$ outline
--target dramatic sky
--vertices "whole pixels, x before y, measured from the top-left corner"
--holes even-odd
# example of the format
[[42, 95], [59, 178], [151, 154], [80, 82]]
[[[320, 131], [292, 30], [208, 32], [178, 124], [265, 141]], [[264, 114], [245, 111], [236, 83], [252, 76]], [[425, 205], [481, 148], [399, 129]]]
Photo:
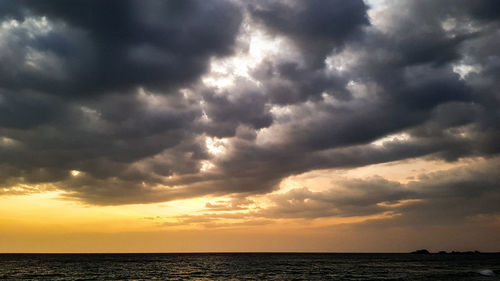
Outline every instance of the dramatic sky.
[[139, 252], [198, 251], [407, 251], [416, 249], [500, 251], [500, 32], [500, 1], [496, 0], [186, 0], [182, 1], [142, 0], [0, 0], [0, 252]]

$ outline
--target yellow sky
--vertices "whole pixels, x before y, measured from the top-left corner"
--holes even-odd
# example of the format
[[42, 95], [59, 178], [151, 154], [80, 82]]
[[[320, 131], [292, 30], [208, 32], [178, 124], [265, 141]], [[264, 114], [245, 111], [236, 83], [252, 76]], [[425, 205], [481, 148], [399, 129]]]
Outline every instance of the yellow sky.
[[[251, 215], [274, 204], [268, 199], [296, 188], [306, 187], [315, 191], [323, 190], [339, 179], [371, 177], [377, 175], [393, 181], [405, 183], [421, 174], [480, 163], [482, 159], [470, 159], [452, 163], [421, 159], [384, 164], [380, 164], [349, 170], [318, 170], [290, 177], [282, 181], [280, 189], [270, 194], [258, 195], [249, 198], [253, 203], [247, 205], [247, 209], [220, 211], [209, 210], [206, 204], [230, 204], [231, 197], [204, 197], [160, 203], [110, 206], [95, 206], [68, 199], [62, 191], [52, 191], [23, 195], [0, 196], [0, 252], [152, 252], [205, 251], [403, 251], [414, 248], [418, 245], [430, 247], [433, 243], [430, 236], [405, 226], [373, 227], [369, 222], [394, 216], [390, 213], [362, 216], [311, 218], [264, 218]], [[465, 224], [443, 228], [427, 226], [436, 237], [445, 236], [451, 228], [464, 229], [469, 224], [474, 226], [474, 230], [468, 230], [466, 237], [452, 237], [448, 246], [453, 249], [459, 241], [464, 248], [484, 246], [496, 239], [489, 231], [498, 230], [500, 220], [496, 217], [486, 219], [474, 218]], [[386, 237], [392, 237], [394, 243], [387, 243]], [[397, 204], [407, 204], [403, 201]]]

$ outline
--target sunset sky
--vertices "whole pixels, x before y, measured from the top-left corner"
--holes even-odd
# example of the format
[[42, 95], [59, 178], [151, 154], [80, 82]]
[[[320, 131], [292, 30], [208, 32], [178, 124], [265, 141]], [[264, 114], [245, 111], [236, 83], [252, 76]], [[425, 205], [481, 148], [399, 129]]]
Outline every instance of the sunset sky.
[[0, 0], [0, 252], [176, 252], [239, 251], [405, 252], [417, 249], [500, 251], [500, 0], [186, 0], [182, 1], [142, 0]]

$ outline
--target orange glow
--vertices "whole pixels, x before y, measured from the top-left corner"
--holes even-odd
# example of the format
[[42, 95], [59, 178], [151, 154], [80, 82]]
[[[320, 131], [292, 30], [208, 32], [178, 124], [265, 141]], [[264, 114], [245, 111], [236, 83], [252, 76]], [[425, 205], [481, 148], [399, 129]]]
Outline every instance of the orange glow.
[[[407, 182], [420, 174], [481, 163], [480, 159], [463, 160], [453, 164], [423, 159], [374, 165], [350, 170], [319, 170], [289, 177], [282, 181], [279, 190], [269, 194], [250, 196], [243, 207], [231, 209], [232, 198], [207, 196], [161, 203], [108, 206], [89, 205], [69, 199], [64, 192], [45, 187], [49, 191], [20, 195], [0, 196], [0, 252], [135, 252], [224, 251], [357, 251], [411, 249], [415, 230], [398, 227], [373, 228], [368, 226], [379, 221], [398, 217], [391, 209], [420, 201], [416, 199], [377, 203], [378, 207], [389, 208], [387, 212], [371, 215], [361, 216], [306, 218], [285, 218], [262, 217], [259, 212], [273, 206], [271, 197], [304, 187], [317, 191], [335, 188], [336, 180], [380, 175], [394, 181]], [[499, 217], [484, 219], [477, 217], [468, 222], [476, 228], [499, 229], [500, 221]], [[408, 242], [401, 238], [393, 245], [383, 244], [388, 248], [377, 248], [367, 241], [359, 240], [379, 241], [382, 236], [408, 235]], [[477, 237], [481, 238], [485, 245], [491, 240], [492, 236], [478, 230]], [[437, 235], [444, 235], [446, 231], [430, 228]], [[370, 238], [364, 232], [373, 233]], [[472, 244], [472, 240], [462, 242]]]

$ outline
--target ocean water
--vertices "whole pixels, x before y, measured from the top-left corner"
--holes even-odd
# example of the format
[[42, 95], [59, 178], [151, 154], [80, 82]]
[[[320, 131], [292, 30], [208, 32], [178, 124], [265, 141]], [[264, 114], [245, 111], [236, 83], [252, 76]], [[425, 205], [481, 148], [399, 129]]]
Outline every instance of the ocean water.
[[213, 254], [0, 254], [0, 280], [500, 280], [500, 278], [483, 276], [477, 273], [481, 270], [488, 269], [500, 274], [500, 254], [452, 255], [374, 254], [335, 254], [265, 253], [215, 253]]

